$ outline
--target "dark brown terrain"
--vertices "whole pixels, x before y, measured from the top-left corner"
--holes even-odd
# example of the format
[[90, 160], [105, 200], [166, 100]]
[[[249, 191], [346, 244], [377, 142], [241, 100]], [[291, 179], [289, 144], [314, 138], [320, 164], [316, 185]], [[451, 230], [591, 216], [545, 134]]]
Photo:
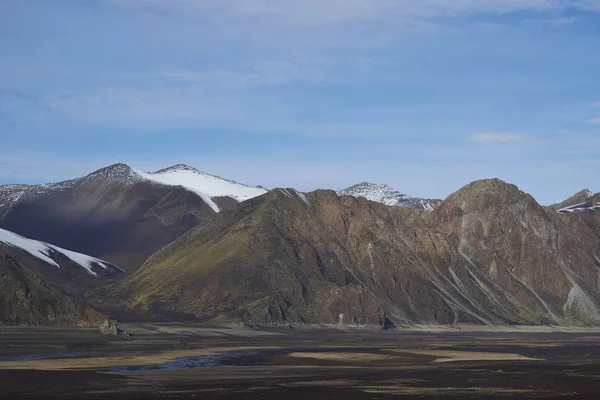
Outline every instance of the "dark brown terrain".
[[1, 324], [12, 325], [47, 325], [93, 327], [98, 327], [107, 321], [108, 317], [98, 312], [76, 297], [61, 290], [47, 281], [30, 268], [23, 265], [9, 254], [0, 245], [0, 329], [5, 329]]
[[439, 332], [413, 331], [380, 332], [325, 330], [291, 330], [287, 329], [259, 331], [214, 326], [137, 324], [125, 326], [133, 335], [125, 338], [103, 336], [93, 330], [48, 328], [1, 328], [0, 384], [3, 399], [186, 399], [191, 398], [214, 399], [399, 399], [403, 398], [444, 399], [482, 398], [596, 399], [600, 390], [600, 351], [598, 331], [563, 333], [554, 331], [474, 332]]

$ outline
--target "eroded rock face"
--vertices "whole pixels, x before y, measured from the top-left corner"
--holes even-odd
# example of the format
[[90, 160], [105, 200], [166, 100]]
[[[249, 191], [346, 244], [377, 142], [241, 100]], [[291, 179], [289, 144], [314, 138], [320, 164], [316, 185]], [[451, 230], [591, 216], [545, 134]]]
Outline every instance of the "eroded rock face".
[[276, 190], [219, 216], [205, 227], [197, 228], [153, 255], [141, 269], [113, 288], [113, 295], [132, 310], [164, 310], [189, 314], [206, 321], [241, 321], [249, 323], [314, 323], [389, 326], [419, 323], [530, 324], [558, 324], [599, 325], [600, 321], [599, 269], [600, 239], [582, 218], [559, 214], [553, 209], [542, 207], [531, 197], [514, 186], [498, 180], [474, 182], [453, 194], [431, 213], [427, 214], [404, 208], [390, 207], [360, 198], [338, 197], [333, 191], [319, 191], [304, 195], [291, 190]]
[[[487, 299], [497, 304], [479, 308], [494, 316], [499, 316], [517, 323], [600, 324], [598, 284], [598, 257], [600, 246], [597, 236], [581, 218], [561, 215], [536, 203], [532, 197], [518, 190], [516, 186], [506, 184], [497, 180], [475, 182], [449, 197], [430, 217], [430, 223], [451, 239], [460, 258], [458, 264], [463, 264], [468, 273], [454, 281], [474, 280], [482, 292], [489, 292]], [[475, 304], [481, 304], [486, 298], [474, 298]]]

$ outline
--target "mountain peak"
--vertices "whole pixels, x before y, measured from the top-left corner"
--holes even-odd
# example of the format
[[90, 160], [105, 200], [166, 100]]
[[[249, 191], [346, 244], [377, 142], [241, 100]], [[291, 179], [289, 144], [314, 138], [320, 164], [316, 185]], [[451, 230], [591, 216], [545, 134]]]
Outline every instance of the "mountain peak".
[[368, 182], [363, 182], [358, 184], [356, 184], [337, 193], [340, 195], [346, 195], [356, 197], [362, 197], [372, 201], [378, 202], [392, 206], [397, 205], [399, 201], [405, 200], [410, 197], [398, 191], [386, 184], [379, 184]]
[[434, 199], [427, 199], [415, 198], [398, 191], [386, 184], [379, 184], [368, 182], [362, 182], [338, 192], [338, 195], [343, 196], [362, 197], [368, 200], [378, 202], [390, 206], [398, 206], [429, 211], [433, 210], [436, 206], [440, 204], [442, 200]]
[[352, 186], [345, 190], [354, 189], [370, 188], [375, 189], [386, 190], [397, 191], [394, 189], [390, 186], [386, 184], [381, 184], [370, 182], [362, 182]]
[[557, 209], [562, 209], [570, 207], [579, 204], [584, 203], [591, 199], [595, 195], [592, 191], [588, 189], [583, 189], [567, 199], [562, 202], [552, 206]]
[[476, 212], [482, 212], [489, 209], [519, 205], [519, 207], [533, 207], [537, 209], [541, 212], [542, 208], [535, 200], [532, 196], [520, 190], [516, 185], [508, 183], [496, 178], [475, 181], [463, 187], [449, 196], [437, 210], [439, 213], [450, 212], [451, 210], [460, 209], [463, 213]]
[[142, 179], [137, 172], [128, 165], [123, 163], [117, 163], [112, 165], [102, 168], [88, 175], [84, 178], [86, 181], [103, 182], [115, 182], [130, 183]]
[[521, 193], [518, 187], [514, 185], [501, 180], [497, 178], [485, 179], [474, 181], [462, 187], [450, 196], [461, 197], [473, 197], [478, 195], [497, 196], [506, 196]]
[[161, 169], [153, 173], [154, 174], [158, 174], [171, 172], [180, 171], [190, 171], [199, 173], [201, 172], [197, 169], [191, 166], [184, 164], [177, 164], [175, 165]]

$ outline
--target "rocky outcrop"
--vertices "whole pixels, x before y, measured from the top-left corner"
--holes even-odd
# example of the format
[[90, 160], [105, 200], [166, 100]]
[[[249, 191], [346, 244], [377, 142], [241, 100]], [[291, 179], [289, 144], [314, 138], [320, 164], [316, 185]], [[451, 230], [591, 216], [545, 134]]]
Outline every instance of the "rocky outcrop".
[[110, 336], [128, 336], [126, 332], [120, 328], [118, 321], [108, 318], [107, 317], [100, 325], [99, 329], [102, 334]]

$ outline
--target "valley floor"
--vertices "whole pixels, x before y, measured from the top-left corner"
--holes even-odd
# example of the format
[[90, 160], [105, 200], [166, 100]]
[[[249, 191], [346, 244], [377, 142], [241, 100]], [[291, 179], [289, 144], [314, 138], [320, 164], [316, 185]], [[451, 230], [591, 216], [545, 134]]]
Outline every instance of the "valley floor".
[[0, 326], [0, 396], [4, 399], [185, 399], [189, 398], [226, 399], [356, 399], [427, 398], [446, 399], [473, 398], [565, 398], [596, 399], [600, 393], [600, 333], [596, 331], [563, 332], [536, 329], [507, 332], [431, 331], [423, 330], [380, 332], [295, 329], [253, 330], [227, 327], [168, 324], [125, 324], [129, 337], [109, 337], [87, 329], [33, 328]]

